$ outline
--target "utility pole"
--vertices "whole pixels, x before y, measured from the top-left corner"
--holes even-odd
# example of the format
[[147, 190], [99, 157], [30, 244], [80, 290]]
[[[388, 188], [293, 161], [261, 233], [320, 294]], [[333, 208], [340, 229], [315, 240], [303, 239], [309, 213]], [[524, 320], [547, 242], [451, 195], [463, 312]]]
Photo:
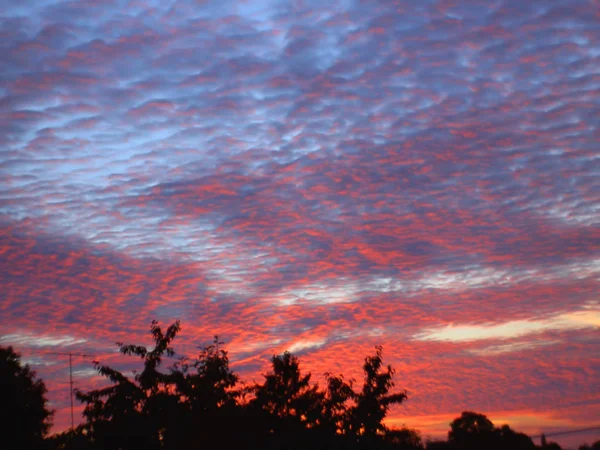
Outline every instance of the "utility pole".
[[71, 422], [71, 427], [72, 433], [74, 429], [74, 425], [73, 396], [73, 387], [72, 366], [72, 354], [73, 353], [69, 352], [69, 365], [70, 387], [70, 392]]
[[71, 433], [75, 432], [74, 431], [74, 402], [73, 398], [74, 390], [73, 374], [72, 369], [72, 360], [73, 356], [78, 357], [93, 357], [93, 355], [80, 353], [68, 352], [47, 352], [46, 354], [65, 356], [69, 356], [69, 375], [70, 397], [70, 404], [71, 426]]

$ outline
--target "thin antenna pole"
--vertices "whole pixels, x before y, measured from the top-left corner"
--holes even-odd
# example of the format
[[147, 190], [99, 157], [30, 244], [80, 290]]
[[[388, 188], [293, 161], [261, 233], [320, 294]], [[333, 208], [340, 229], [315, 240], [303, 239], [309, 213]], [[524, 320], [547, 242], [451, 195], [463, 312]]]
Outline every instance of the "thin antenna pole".
[[44, 352], [45, 354], [65, 356], [69, 356], [69, 374], [70, 396], [70, 402], [71, 424], [71, 438], [74, 431], [74, 401], [73, 397], [74, 389], [73, 377], [72, 366], [72, 356], [81, 357], [93, 357], [93, 355], [81, 353], [65, 352]]
[[72, 355], [69, 351], [69, 360], [70, 382], [70, 393], [71, 425], [71, 432], [73, 432], [74, 428], [74, 416], [73, 395], [73, 387], [72, 366]]

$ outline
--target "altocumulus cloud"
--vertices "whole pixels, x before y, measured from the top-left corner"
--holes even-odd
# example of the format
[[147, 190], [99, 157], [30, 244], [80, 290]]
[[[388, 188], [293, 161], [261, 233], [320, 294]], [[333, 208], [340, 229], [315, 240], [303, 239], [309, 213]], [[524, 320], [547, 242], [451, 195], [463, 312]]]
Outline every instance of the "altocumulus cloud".
[[[600, 415], [598, 342], [600, 230], [600, 175], [597, 144], [600, 130], [600, 50], [598, 4], [585, 0], [462, 2], [429, 1], [249, 2], [217, 1], [131, 2], [123, 0], [83, 1], [21, 1], [0, 15], [0, 297], [1, 343], [15, 345], [48, 382], [59, 429], [67, 425], [65, 361], [43, 354], [47, 348], [94, 353], [108, 362], [122, 363], [111, 344], [116, 340], [144, 343], [149, 320], [182, 320], [181, 352], [190, 353], [216, 333], [228, 342], [234, 364], [248, 377], [257, 377], [271, 354], [288, 349], [302, 352], [303, 367], [319, 376], [329, 370], [358, 376], [362, 357], [383, 343], [386, 359], [399, 369], [399, 384], [409, 390], [410, 400], [392, 413], [391, 423], [409, 423], [435, 434], [463, 407], [487, 412], [533, 431], [541, 427], [581, 425]], [[85, 360], [76, 361], [77, 385], [84, 388], [99, 384]]]

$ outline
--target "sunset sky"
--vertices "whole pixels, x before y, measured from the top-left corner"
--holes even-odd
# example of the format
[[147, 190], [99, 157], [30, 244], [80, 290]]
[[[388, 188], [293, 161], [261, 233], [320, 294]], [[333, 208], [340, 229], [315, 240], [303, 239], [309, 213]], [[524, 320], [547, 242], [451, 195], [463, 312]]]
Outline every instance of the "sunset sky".
[[[600, 2], [596, 0], [398, 1], [251, 1], [19, 0], [0, 7], [0, 345], [13, 345], [47, 383], [57, 432], [69, 426], [68, 359], [50, 352], [81, 352], [128, 370], [135, 366], [117, 355], [115, 341], [149, 345], [148, 329], [153, 318], [165, 326], [180, 318], [183, 327], [175, 347], [190, 357], [217, 333], [227, 344], [234, 369], [246, 380], [259, 380], [271, 355], [288, 349], [298, 354], [303, 368], [319, 380], [327, 370], [360, 379], [362, 359], [383, 344], [384, 359], [397, 369], [397, 387], [408, 389], [408, 402], [392, 410], [388, 423], [420, 428], [425, 436], [444, 436], [452, 419], [468, 408], [532, 434], [600, 425]], [[87, 390], [99, 384], [89, 358], [74, 358], [75, 386]], [[573, 441], [600, 439], [600, 432]]]

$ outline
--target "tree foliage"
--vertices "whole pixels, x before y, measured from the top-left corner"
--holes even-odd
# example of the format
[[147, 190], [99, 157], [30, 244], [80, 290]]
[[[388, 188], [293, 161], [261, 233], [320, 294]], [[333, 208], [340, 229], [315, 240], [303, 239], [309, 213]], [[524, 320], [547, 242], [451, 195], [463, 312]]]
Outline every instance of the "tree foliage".
[[311, 374], [302, 375], [299, 366], [298, 358], [290, 353], [286, 352], [272, 357], [272, 370], [264, 375], [264, 382], [254, 387], [255, 396], [253, 403], [270, 414], [276, 417], [289, 419], [293, 418], [298, 422], [309, 427], [317, 426], [322, 410], [323, 394], [318, 390], [318, 386], [310, 384]]
[[141, 346], [117, 343], [121, 354], [139, 357], [143, 362], [143, 370], [131, 379], [119, 371], [97, 362], [94, 363], [98, 372], [110, 381], [113, 385], [86, 393], [78, 391], [76, 397], [86, 405], [83, 414], [87, 422], [85, 428], [86, 433], [93, 445], [99, 448], [134, 449], [142, 447], [148, 449], [161, 448], [164, 432], [164, 420], [170, 420], [179, 401], [168, 391], [171, 383], [169, 374], [162, 373], [158, 370], [165, 355], [172, 357], [175, 353], [170, 344], [180, 330], [179, 321], [172, 324], [164, 333], [156, 321], [152, 321], [150, 332], [155, 346], [150, 350]]
[[485, 415], [469, 411], [464, 411], [461, 416], [452, 421], [450, 425], [451, 429], [448, 433], [448, 440], [454, 443], [461, 448], [470, 448], [477, 449], [483, 445], [487, 445], [492, 433], [494, 429], [494, 425]]
[[579, 449], [580, 450], [600, 450], [600, 440], [599, 440], [595, 442], [591, 445], [592, 446], [585, 444], [580, 446]]
[[[272, 357], [270, 370], [265, 373], [262, 382], [246, 387], [239, 387], [239, 377], [230, 369], [228, 356], [217, 336], [212, 344], [202, 349], [195, 360], [180, 359], [165, 370], [160, 370], [164, 357], [176, 355], [171, 345], [181, 328], [177, 321], [164, 332], [156, 321], [151, 323], [150, 332], [155, 346], [151, 349], [136, 345], [117, 343], [122, 354], [141, 358], [144, 368], [132, 378], [115, 369], [95, 362], [96, 370], [110, 381], [110, 386], [88, 392], [77, 392], [77, 398], [86, 405], [83, 413], [86, 421], [79, 433], [86, 436], [89, 448], [118, 449], [127, 450], [136, 448], [159, 449], [194, 447], [198, 435], [218, 435], [221, 445], [243, 448], [316, 448], [317, 443], [325, 448], [354, 446], [368, 438], [371, 445], [389, 446], [395, 440], [386, 438], [387, 429], [383, 423], [391, 404], [403, 402], [407, 392], [392, 393], [394, 369], [390, 366], [384, 366], [381, 347], [377, 347], [374, 355], [365, 358], [363, 388], [358, 392], [354, 391], [353, 380], [345, 380], [343, 376], [326, 375], [324, 389], [312, 382], [310, 373], [301, 373], [299, 359], [288, 351]], [[244, 439], [237, 438], [230, 431], [231, 423], [235, 423]]]
[[407, 397], [406, 390], [399, 393], [389, 393], [395, 384], [393, 380], [394, 370], [390, 365], [384, 367], [381, 346], [377, 346], [375, 355], [366, 357], [363, 367], [364, 373], [364, 382], [362, 390], [355, 397], [356, 403], [349, 411], [351, 431], [360, 436], [371, 438], [385, 433], [386, 428], [383, 422], [391, 405], [402, 403]]
[[30, 369], [28, 365], [21, 365], [20, 355], [10, 347], [0, 347], [0, 432], [3, 438], [2, 448], [9, 450], [14, 449], [36, 449], [41, 447], [51, 425], [53, 413], [47, 406], [47, 401], [45, 395], [47, 391], [45, 385], [42, 380], [36, 378], [36, 373]]
[[498, 428], [485, 415], [470, 411], [464, 411], [461, 416], [452, 421], [450, 425], [451, 429], [448, 433], [448, 441], [453, 448], [463, 450], [479, 449], [484, 448], [492, 450], [499, 449], [534, 450], [536, 447], [531, 439], [525, 434], [516, 432], [507, 425], [504, 425]]

